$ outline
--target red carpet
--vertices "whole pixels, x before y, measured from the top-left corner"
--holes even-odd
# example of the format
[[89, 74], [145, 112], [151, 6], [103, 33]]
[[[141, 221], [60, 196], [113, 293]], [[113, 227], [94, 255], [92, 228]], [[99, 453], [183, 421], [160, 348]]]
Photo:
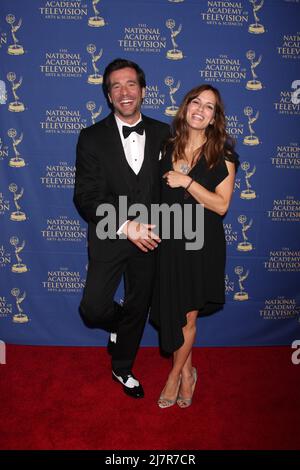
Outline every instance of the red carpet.
[[177, 406], [162, 411], [156, 405], [156, 400], [164, 384], [170, 364], [169, 360], [161, 358], [156, 348], [141, 348], [134, 372], [141, 380], [145, 389], [145, 399], [137, 400], [127, 397], [110, 377], [109, 359], [105, 349], [94, 348], [14, 346], [10, 345], [7, 349], [7, 365], [0, 365], [1, 384], [0, 389], [0, 448], [10, 450], [49, 449], [129, 449], [169, 450], [222, 449], [300, 449], [299, 421], [300, 417], [299, 387], [300, 383], [300, 365], [292, 365], [290, 347], [233, 348], [197, 348], [194, 354], [194, 362], [198, 369], [199, 377], [192, 406], [184, 411]]

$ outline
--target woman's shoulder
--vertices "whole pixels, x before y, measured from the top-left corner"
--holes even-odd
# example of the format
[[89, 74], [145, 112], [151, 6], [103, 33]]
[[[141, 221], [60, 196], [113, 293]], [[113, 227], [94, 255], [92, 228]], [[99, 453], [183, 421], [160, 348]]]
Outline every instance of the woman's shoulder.
[[233, 150], [227, 151], [229, 150], [225, 150], [219, 157], [215, 165], [211, 169], [213, 174], [223, 174], [228, 175], [228, 169], [226, 163], [226, 162], [230, 162], [234, 164], [235, 165], [235, 169], [236, 171], [239, 165], [239, 155]]
[[240, 163], [239, 160], [239, 156], [234, 150], [230, 150], [232, 151], [225, 152], [224, 156], [224, 160], [225, 162], [227, 161], [232, 163], [235, 165], [235, 169], [237, 170]]
[[224, 153], [224, 160], [227, 161], [234, 163], [239, 162], [239, 156], [235, 150], [231, 150]]

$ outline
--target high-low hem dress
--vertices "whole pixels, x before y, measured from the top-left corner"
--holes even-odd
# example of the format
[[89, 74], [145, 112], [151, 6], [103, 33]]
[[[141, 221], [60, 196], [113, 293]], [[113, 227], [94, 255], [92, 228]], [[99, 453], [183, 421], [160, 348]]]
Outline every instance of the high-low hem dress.
[[[202, 248], [197, 250], [187, 250], [185, 244], [192, 240], [171, 238], [162, 240], [158, 249], [158, 266], [150, 315], [150, 321], [159, 329], [160, 337], [160, 344], [163, 351], [170, 353], [176, 351], [184, 342], [182, 329], [186, 324], [186, 315], [189, 311], [198, 310], [199, 316], [211, 314], [221, 309], [225, 301], [225, 288], [224, 283], [226, 247], [222, 216], [208, 209], [204, 209], [204, 243]], [[230, 158], [222, 158], [220, 163], [212, 170], [208, 169], [204, 155], [203, 154], [189, 174], [192, 178], [210, 191], [214, 192], [216, 187], [228, 176], [228, 172], [225, 159], [237, 163], [237, 157], [234, 153]], [[161, 202], [170, 205], [177, 203], [184, 209], [185, 204], [192, 204], [193, 226], [195, 230], [197, 201], [182, 188], [170, 188], [162, 178], [161, 197]], [[161, 161], [161, 176], [173, 169], [172, 158], [172, 148], [169, 148]]]

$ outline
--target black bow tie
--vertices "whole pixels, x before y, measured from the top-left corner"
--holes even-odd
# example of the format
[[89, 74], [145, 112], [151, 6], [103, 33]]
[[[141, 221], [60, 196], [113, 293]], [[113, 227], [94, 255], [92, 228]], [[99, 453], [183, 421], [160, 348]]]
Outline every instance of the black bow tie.
[[140, 121], [137, 125], [132, 127], [126, 126], [122, 126], [122, 129], [123, 135], [125, 139], [133, 132], [135, 132], [141, 135], [143, 134], [144, 130], [144, 125], [143, 121]]

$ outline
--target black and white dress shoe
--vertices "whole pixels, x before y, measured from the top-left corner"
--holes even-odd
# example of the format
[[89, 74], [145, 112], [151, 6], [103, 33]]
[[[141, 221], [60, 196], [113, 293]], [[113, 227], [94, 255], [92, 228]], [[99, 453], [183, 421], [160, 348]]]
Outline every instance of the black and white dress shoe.
[[112, 379], [117, 382], [118, 382], [123, 385], [123, 389], [125, 393], [131, 397], [136, 398], [143, 398], [144, 396], [144, 391], [142, 386], [136, 378], [130, 373], [127, 374], [123, 373], [116, 373], [112, 370]]

